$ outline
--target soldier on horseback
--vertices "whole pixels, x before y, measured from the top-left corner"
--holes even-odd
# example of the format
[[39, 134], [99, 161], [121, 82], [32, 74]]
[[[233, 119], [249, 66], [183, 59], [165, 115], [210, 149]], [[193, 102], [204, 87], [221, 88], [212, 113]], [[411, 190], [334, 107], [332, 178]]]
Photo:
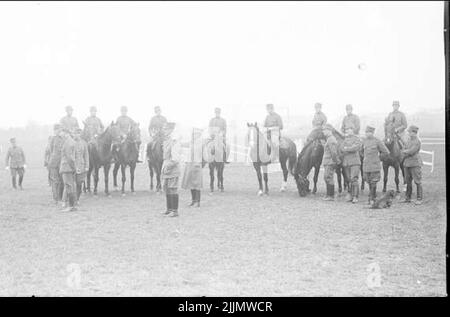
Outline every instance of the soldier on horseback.
[[97, 111], [97, 107], [93, 106], [91, 107], [90, 108], [90, 116], [86, 118], [84, 122], [85, 126], [86, 137], [86, 141], [91, 142], [97, 135], [101, 134], [104, 130], [104, 126], [101, 121], [96, 115]]
[[77, 120], [74, 116], [73, 118], [73, 107], [69, 105], [70, 106], [66, 106], [65, 111], [66, 109], [66, 116], [62, 117], [60, 121], [60, 125], [61, 125], [63, 129], [67, 129], [68, 130], [72, 133], [75, 129], [79, 128], [79, 125]]
[[[128, 133], [133, 127], [138, 126], [138, 123], [137, 123], [127, 115], [128, 109], [126, 106], [122, 106], [120, 110], [122, 115], [117, 118], [116, 123], [117, 124], [119, 128], [120, 134], [122, 140], [126, 140], [125, 139]], [[117, 154], [118, 154], [119, 147], [115, 145], [113, 145], [113, 158], [114, 162], [118, 162], [118, 158]], [[137, 150], [139, 153], [139, 147], [141, 142], [142, 141], [138, 140], [134, 143], [135, 145]]]
[[405, 131], [407, 127], [407, 122], [405, 114], [399, 110], [400, 105], [399, 101], [393, 101], [392, 108], [393, 106], [393, 111], [389, 114], [385, 121], [385, 129], [388, 124], [392, 124], [393, 125], [395, 134], [399, 137], [404, 145], [407, 141], [407, 136], [405, 132]]
[[221, 117], [221, 110], [218, 106], [215, 109], [215, 117], [210, 120], [209, 125], [209, 129], [210, 141], [214, 140], [217, 138], [221, 138], [221, 140], [224, 146], [225, 151], [223, 153], [223, 157], [224, 163], [228, 163], [227, 160], [227, 153], [228, 153], [227, 149], [226, 136], [227, 128], [227, 124], [225, 119]]
[[[267, 104], [266, 109], [268, 113], [266, 117], [263, 125], [267, 130], [267, 138], [270, 144], [272, 144], [273, 151], [270, 152], [272, 162], [278, 161], [279, 148], [281, 137], [281, 131], [283, 128], [283, 123], [282, 119], [280, 115], [274, 111], [274, 104]], [[278, 132], [279, 137], [272, 139], [272, 131]]]

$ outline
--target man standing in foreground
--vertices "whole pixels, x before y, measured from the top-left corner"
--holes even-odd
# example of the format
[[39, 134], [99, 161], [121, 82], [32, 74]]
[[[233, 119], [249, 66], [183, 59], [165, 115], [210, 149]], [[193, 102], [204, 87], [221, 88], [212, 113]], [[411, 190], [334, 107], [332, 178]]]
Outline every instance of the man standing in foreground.
[[359, 137], [354, 134], [354, 126], [351, 124], [347, 124], [345, 132], [345, 138], [341, 145], [341, 150], [343, 154], [343, 162], [344, 172], [348, 181], [348, 191], [347, 200], [348, 202], [357, 203], [359, 195], [359, 182], [358, 182], [360, 171], [360, 167], [361, 163], [360, 158], [361, 141], [360, 141]]
[[372, 205], [376, 198], [377, 184], [381, 178], [381, 166], [380, 155], [388, 155], [389, 151], [383, 142], [374, 136], [375, 128], [367, 125], [365, 134], [366, 136], [363, 140], [362, 144], [363, 166], [363, 175], [364, 179], [369, 185], [369, 189], [368, 204]]
[[85, 140], [81, 138], [82, 129], [77, 129], [74, 134], [75, 148], [75, 172], [76, 194], [76, 204], [79, 205], [79, 199], [81, 195], [81, 191], [83, 182], [85, 182], [87, 173], [89, 169], [89, 159], [88, 146]]
[[12, 185], [13, 189], [17, 189], [17, 174], [19, 177], [18, 182], [19, 190], [23, 190], [22, 184], [25, 170], [26, 166], [26, 162], [24, 152], [22, 148], [17, 145], [15, 138], [11, 138], [10, 141], [11, 145], [6, 155], [5, 165], [7, 170], [9, 169], [11, 173]]
[[415, 202], [416, 205], [421, 205], [423, 197], [422, 180], [422, 173], [421, 168], [423, 164], [422, 160], [420, 155], [421, 143], [417, 136], [417, 133], [419, 128], [413, 125], [408, 128], [409, 137], [404, 149], [401, 151], [405, 158], [403, 163], [405, 175], [405, 180], [407, 185], [406, 194], [405, 200], [403, 202], [407, 203], [411, 203], [412, 189], [412, 180], [416, 184], [417, 190], [417, 199]]
[[324, 152], [322, 164], [323, 164], [325, 169], [324, 174], [324, 178], [326, 185], [326, 196], [322, 199], [329, 202], [334, 200], [335, 185], [334, 184], [334, 176], [337, 165], [341, 163], [338, 154], [338, 144], [336, 138], [332, 135], [333, 128], [330, 124], [326, 124], [323, 128], [323, 132], [326, 138], [326, 142], [324, 148]]
[[69, 130], [65, 129], [62, 132], [62, 136], [64, 141], [61, 153], [61, 157], [60, 172], [64, 186], [65, 197], [66, 196], [68, 200], [68, 205], [63, 211], [67, 212], [76, 210], [75, 206], [76, 198], [76, 193], [75, 174], [76, 170], [75, 163], [75, 142], [72, 138], [70, 134]]

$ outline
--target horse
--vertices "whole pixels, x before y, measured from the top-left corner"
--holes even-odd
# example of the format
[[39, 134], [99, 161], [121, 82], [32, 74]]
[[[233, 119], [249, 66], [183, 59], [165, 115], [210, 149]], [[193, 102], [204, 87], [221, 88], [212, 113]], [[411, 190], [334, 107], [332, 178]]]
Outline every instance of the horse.
[[[313, 188], [312, 192], [314, 195], [317, 191], [317, 185], [318, 177], [324, 154], [324, 145], [321, 143], [327, 141], [322, 129], [315, 129], [310, 135], [311, 141], [304, 146], [298, 156], [294, 174], [299, 194], [302, 197], [306, 196], [310, 191], [309, 187], [310, 183], [307, 176], [314, 167]], [[338, 187], [339, 193], [342, 193], [342, 189], [348, 188], [348, 181], [341, 163], [336, 168], [335, 172], [337, 176]], [[338, 149], [345, 137], [334, 128], [332, 132], [338, 143]], [[338, 150], [338, 154], [342, 161], [343, 154]], [[344, 187], [342, 187], [342, 178], [344, 181]]]
[[146, 153], [146, 158], [148, 163], [150, 178], [150, 190], [152, 191], [154, 187], [153, 181], [153, 177], [156, 172], [156, 189], [157, 193], [161, 193], [161, 174], [163, 162], [163, 151], [164, 135], [161, 129], [155, 135], [151, 141], [147, 144]]
[[[267, 167], [271, 162], [270, 154], [272, 147], [265, 135], [261, 132], [256, 122], [253, 124], [247, 122], [248, 130], [247, 140], [249, 147], [249, 154], [258, 178], [259, 186], [258, 196], [262, 196], [264, 194], [268, 195], [269, 191], [268, 186], [268, 178]], [[295, 143], [290, 139], [286, 137], [281, 137], [280, 140], [279, 155], [279, 159], [283, 174], [283, 179], [284, 181], [280, 191], [284, 191], [286, 189], [287, 179], [290, 172], [293, 176], [297, 160], [297, 151]], [[264, 193], [263, 191], [261, 168], [263, 169], [264, 186]]]
[[[111, 124], [106, 128], [104, 132], [97, 136], [93, 140], [89, 140], [88, 146], [89, 156], [89, 169], [87, 173], [87, 178], [86, 191], [90, 193], [90, 187], [91, 175], [93, 172], [94, 184], [94, 195], [97, 195], [97, 190], [99, 178], [99, 170], [102, 166], [104, 171], [105, 191], [106, 196], [110, 196], [108, 188], [109, 170], [110, 170], [112, 155], [112, 144], [118, 144], [120, 140], [120, 136], [119, 127], [112, 121]], [[83, 134], [86, 135], [85, 131]]]
[[217, 171], [217, 187], [222, 193], [224, 190], [224, 184], [223, 186], [224, 176], [225, 159], [229, 154], [229, 148], [227, 147], [225, 142], [221, 142], [218, 145], [215, 138], [218, 136], [213, 136], [212, 138], [205, 140], [204, 145], [203, 143], [204, 160], [208, 163], [210, 179], [210, 193], [214, 193], [214, 181], [215, 176], [214, 172]]
[[139, 156], [138, 144], [140, 141], [140, 134], [139, 123], [131, 126], [129, 130], [118, 146], [118, 152], [117, 154], [118, 160], [115, 164], [113, 171], [113, 177], [114, 187], [117, 188], [117, 177], [119, 166], [121, 170], [122, 180], [121, 193], [123, 197], [125, 194], [126, 168], [128, 165], [130, 168], [130, 189], [133, 194], [135, 193], [134, 188], [134, 176], [137, 163]]
[[399, 171], [401, 170], [404, 182], [405, 178], [403, 164], [403, 160], [404, 158], [401, 151], [404, 146], [403, 142], [400, 137], [395, 131], [395, 128], [391, 122], [386, 121], [384, 130], [385, 134], [384, 142], [389, 151], [389, 155], [380, 155], [380, 160], [382, 161], [383, 173], [383, 192], [386, 192], [387, 188], [386, 187], [388, 180], [389, 167], [393, 167], [395, 172], [395, 178], [396, 190], [397, 194], [400, 193], [399, 184]]

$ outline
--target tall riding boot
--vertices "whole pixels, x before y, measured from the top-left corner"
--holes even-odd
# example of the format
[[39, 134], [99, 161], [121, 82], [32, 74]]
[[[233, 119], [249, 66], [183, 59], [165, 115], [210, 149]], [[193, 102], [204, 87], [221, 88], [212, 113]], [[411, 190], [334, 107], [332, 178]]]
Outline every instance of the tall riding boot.
[[411, 202], [412, 190], [412, 184], [410, 183], [408, 183], [406, 189], [405, 198], [402, 202], [406, 203], [410, 203]]
[[18, 184], [20, 189], [22, 190], [23, 188], [22, 189], [23, 177], [25, 176], [21, 175], [20, 174]]
[[348, 183], [348, 192], [346, 196], [346, 200], [347, 202], [351, 202], [353, 198], [354, 190], [353, 185], [352, 183]]
[[13, 189], [17, 189], [16, 182], [16, 178], [14, 175], [12, 178], [12, 185]]
[[166, 211], [164, 211], [160, 212], [164, 215], [166, 215], [170, 213], [171, 211], [172, 205], [171, 200], [171, 196], [170, 194], [166, 194]]
[[352, 184], [353, 190], [353, 196], [352, 194], [353, 198], [352, 203], [356, 203], [358, 202], [359, 194], [359, 189], [358, 182], [354, 182], [354, 184]]
[[187, 206], [191, 207], [195, 205], [196, 201], [196, 191], [195, 189], [191, 189], [191, 203]]
[[330, 196], [331, 200], [334, 200], [335, 194], [335, 188], [334, 184], [332, 185], [330, 185]]
[[196, 207], [200, 207], [201, 194], [201, 190], [196, 190]]
[[328, 184], [326, 184], [326, 194], [322, 199], [326, 201], [331, 200], [330, 193], [330, 185]]
[[178, 194], [175, 194], [171, 195], [173, 198], [172, 203], [173, 201], [172, 209], [171, 214], [170, 212], [169, 217], [177, 217], [178, 215], [178, 208], [179, 196]]
[[423, 189], [421, 184], [416, 184], [417, 188], [417, 199], [415, 203], [417, 205], [418, 205], [422, 204], [423, 194]]

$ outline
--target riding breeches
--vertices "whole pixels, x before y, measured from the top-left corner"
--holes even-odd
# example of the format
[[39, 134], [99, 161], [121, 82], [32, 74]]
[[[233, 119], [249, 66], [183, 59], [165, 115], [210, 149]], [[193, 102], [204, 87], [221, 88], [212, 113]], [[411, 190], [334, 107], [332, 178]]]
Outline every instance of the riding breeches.
[[364, 172], [363, 175], [365, 181], [369, 184], [375, 184], [379, 182], [381, 178], [381, 174], [380, 171], [375, 171], [377, 172]]
[[49, 168], [49, 176], [51, 184], [52, 190], [53, 199], [56, 201], [61, 201], [62, 199], [63, 187], [62, 178], [58, 168]]
[[171, 178], [164, 178], [163, 181], [163, 191], [167, 194], [176, 194], [178, 193], [178, 189], [179, 177], [173, 177]]
[[350, 166], [345, 166], [344, 168], [344, 172], [348, 181], [351, 183], [358, 182], [359, 178], [360, 170], [360, 165], [354, 165]]
[[412, 184], [413, 179], [414, 181], [414, 183], [418, 185], [421, 185], [422, 177], [422, 171], [420, 166], [415, 166], [417, 167], [404, 167], [405, 180], [406, 184]]
[[69, 206], [73, 207], [75, 202], [76, 189], [75, 178], [75, 174], [71, 172], [65, 172], [61, 174], [64, 186], [64, 190], [65, 194], [68, 199], [69, 202]]
[[336, 165], [332, 164], [334, 165], [325, 165], [324, 168], [324, 180], [327, 185], [334, 185], [334, 176], [336, 169]]

